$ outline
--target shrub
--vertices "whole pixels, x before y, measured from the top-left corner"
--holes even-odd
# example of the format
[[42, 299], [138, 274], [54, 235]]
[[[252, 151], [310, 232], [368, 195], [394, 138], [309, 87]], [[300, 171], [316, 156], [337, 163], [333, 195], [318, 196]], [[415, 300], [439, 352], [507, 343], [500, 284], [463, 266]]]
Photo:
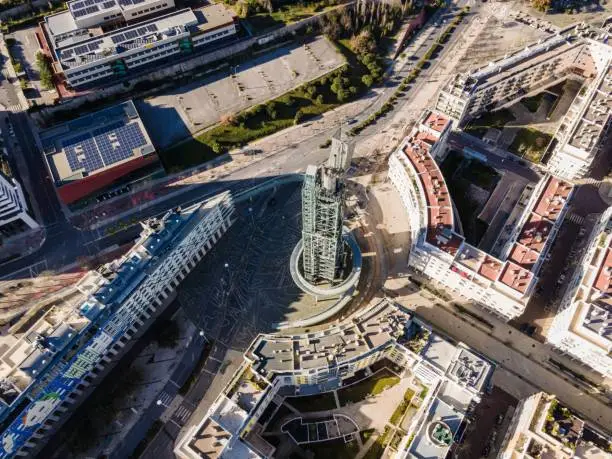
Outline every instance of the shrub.
[[368, 87], [369, 87], [374, 83], [374, 79], [370, 74], [363, 75], [361, 80], [364, 85]]

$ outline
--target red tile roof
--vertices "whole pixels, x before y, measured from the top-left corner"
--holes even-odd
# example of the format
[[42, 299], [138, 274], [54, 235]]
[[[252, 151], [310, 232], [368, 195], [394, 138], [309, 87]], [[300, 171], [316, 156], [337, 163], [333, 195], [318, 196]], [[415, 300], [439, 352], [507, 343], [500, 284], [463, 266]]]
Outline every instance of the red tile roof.
[[600, 268], [594, 283], [594, 288], [608, 295], [612, 295], [612, 249], [608, 247], [601, 267]]
[[454, 223], [452, 205], [448, 189], [443, 176], [437, 164], [429, 154], [430, 149], [437, 139], [434, 135], [415, 129], [411, 134], [403, 151], [417, 173], [424, 191], [427, 204], [428, 222], [427, 241], [444, 251], [454, 255], [457, 251], [463, 239], [453, 231]]
[[518, 242], [526, 247], [539, 253], [543, 250], [544, 246], [552, 228], [553, 228], [553, 224], [549, 221], [545, 220], [537, 214], [533, 213], [523, 227], [517, 241]]
[[551, 176], [534, 208], [533, 212], [554, 222], [558, 217], [566, 202], [573, 188], [573, 185]]
[[501, 261], [489, 255], [488, 254], [485, 258], [478, 271], [479, 274], [488, 279], [492, 281], [497, 280], [502, 270], [503, 265]]
[[423, 123], [423, 124], [432, 129], [436, 131], [441, 133], [445, 128], [450, 121], [449, 119], [440, 113], [430, 112]]
[[526, 269], [531, 270], [533, 266], [537, 261], [539, 257], [539, 253], [521, 244], [515, 244], [511, 251], [508, 259]]
[[533, 278], [533, 274], [529, 271], [511, 262], [506, 262], [499, 281], [516, 291], [524, 294], [527, 290]]

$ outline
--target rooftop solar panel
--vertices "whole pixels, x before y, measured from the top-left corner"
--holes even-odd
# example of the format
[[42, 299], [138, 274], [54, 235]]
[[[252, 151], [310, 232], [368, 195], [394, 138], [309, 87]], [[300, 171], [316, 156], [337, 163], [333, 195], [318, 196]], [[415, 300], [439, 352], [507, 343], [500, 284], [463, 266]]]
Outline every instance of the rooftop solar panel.
[[106, 1], [106, 2], [102, 4], [102, 6], [104, 9], [108, 9], [113, 7], [114, 5], [115, 7], [115, 2], [113, 1]]
[[94, 5], [96, 3], [95, 0], [84, 0], [83, 4], [87, 6]]
[[99, 11], [99, 7], [96, 5], [88, 7], [85, 10], [87, 14], [92, 14], [98, 11]]
[[83, 7], [83, 2], [76, 2], [78, 3], [73, 3], [71, 6], [73, 10], [79, 9]]
[[84, 16], [88, 13], [84, 10], [86, 9], [79, 9], [81, 10], [77, 10], [72, 13], [74, 17], [78, 18], [79, 17]]
[[125, 31], [124, 34], [125, 38], [129, 40], [129, 39], [133, 39], [137, 37], [138, 37], [138, 33], [134, 30], [127, 30], [129, 31]]
[[98, 40], [94, 42], [89, 44], [88, 47], [89, 47], [89, 51], [95, 51], [99, 46], [102, 42], [102, 40]]
[[113, 43], [117, 44], [125, 40], [123, 34], [117, 34], [119, 35], [115, 35], [111, 36], [111, 41], [112, 39]]

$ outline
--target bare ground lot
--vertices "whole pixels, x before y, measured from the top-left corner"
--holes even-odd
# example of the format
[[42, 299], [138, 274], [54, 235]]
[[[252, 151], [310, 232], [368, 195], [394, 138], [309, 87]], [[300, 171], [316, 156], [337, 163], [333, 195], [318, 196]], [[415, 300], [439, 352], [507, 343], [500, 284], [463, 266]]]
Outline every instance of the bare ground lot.
[[140, 114], [144, 119], [150, 134], [158, 148], [166, 148], [180, 140], [220, 121], [223, 117], [278, 96], [306, 82], [317, 78], [344, 64], [344, 59], [331, 43], [323, 37], [318, 37], [305, 45], [290, 44], [254, 57], [250, 62], [244, 63], [237, 67], [226, 67], [213, 75], [209, 75], [182, 87], [174, 89], [166, 93], [137, 102]]

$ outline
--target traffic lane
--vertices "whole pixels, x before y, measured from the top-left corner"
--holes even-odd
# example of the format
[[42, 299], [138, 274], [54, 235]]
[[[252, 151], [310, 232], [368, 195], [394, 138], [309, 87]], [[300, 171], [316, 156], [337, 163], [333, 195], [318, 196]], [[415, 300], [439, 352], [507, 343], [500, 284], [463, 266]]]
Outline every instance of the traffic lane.
[[166, 430], [169, 423], [166, 423], [152, 440], [146, 449], [140, 457], [142, 459], [167, 459], [174, 458], [173, 447], [174, 439], [171, 435], [171, 433]]
[[[564, 379], [555, 373], [493, 337], [476, 326], [468, 322], [456, 319], [454, 315], [444, 308], [435, 307], [431, 304], [414, 306], [409, 298], [400, 302], [413, 310], [436, 328], [458, 341], [462, 341], [472, 348], [482, 353], [508, 371], [539, 389], [555, 394], [584, 418], [593, 422], [599, 427], [603, 429], [612, 423], [612, 408], [605, 405], [597, 399]], [[524, 335], [519, 335], [515, 339], [523, 339]]]
[[43, 155], [34, 144], [34, 136], [30, 128], [26, 113], [10, 114], [10, 119], [17, 137], [20, 143], [20, 147], [23, 154], [22, 158], [25, 162], [27, 166], [28, 171], [20, 171], [28, 176], [33, 195], [29, 197], [37, 203], [37, 207], [42, 217], [44, 226], [63, 220], [64, 216], [53, 185], [47, 174], [47, 169], [43, 159]]

